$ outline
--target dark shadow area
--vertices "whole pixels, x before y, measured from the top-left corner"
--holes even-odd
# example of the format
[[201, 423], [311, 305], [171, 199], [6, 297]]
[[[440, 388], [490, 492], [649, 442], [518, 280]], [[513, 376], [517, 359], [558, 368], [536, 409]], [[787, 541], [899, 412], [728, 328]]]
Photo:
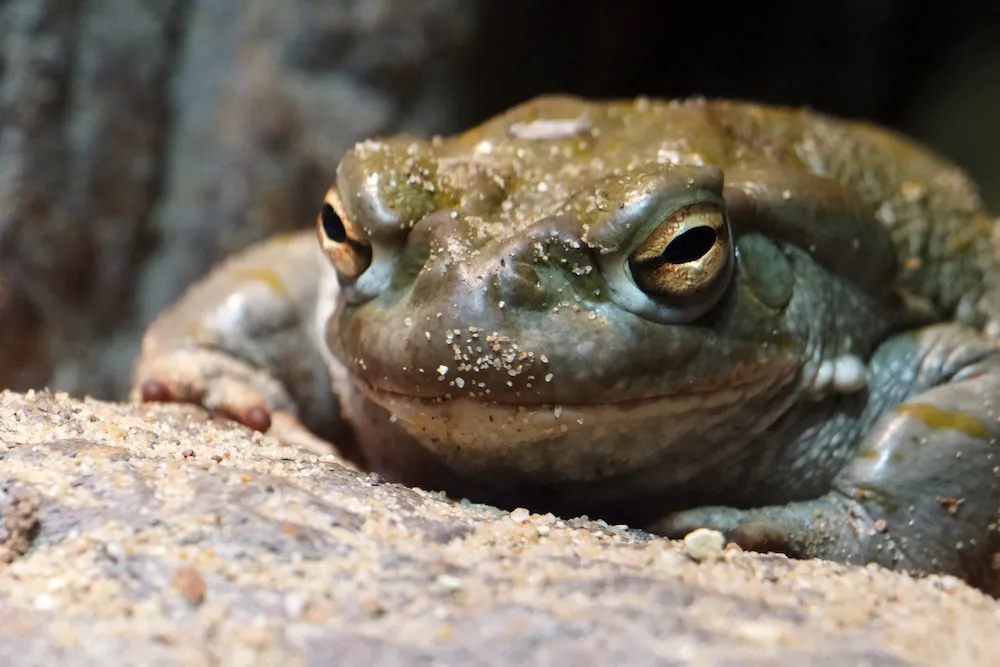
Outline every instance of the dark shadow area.
[[901, 0], [807, 3], [792, 1], [761, 3], [585, 2], [562, 0], [540, 3], [488, 2], [480, 34], [466, 70], [470, 118], [478, 120], [541, 92], [560, 91], [598, 97], [645, 95], [671, 97], [697, 95], [743, 98], [793, 105], [806, 105], [835, 114], [863, 117], [894, 126], [903, 116], [926, 74], [971, 33], [991, 24], [1000, 27], [1000, 4], [973, 0], [943, 3], [917, 3]]

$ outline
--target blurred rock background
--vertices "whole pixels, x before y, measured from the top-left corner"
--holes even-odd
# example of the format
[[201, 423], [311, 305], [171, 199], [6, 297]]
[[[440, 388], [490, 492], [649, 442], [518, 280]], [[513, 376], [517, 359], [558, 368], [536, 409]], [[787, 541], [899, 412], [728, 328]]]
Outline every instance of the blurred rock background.
[[839, 2], [674, 3], [549, 0], [537, 3], [485, 0], [0, 0], [0, 387], [46, 387], [109, 398], [123, 398], [143, 326], [219, 258], [274, 232], [308, 226], [342, 152], [359, 138], [392, 132], [450, 133], [541, 92], [567, 92], [595, 96], [727, 96], [798, 105], [878, 121], [914, 135], [965, 166], [978, 180], [996, 212], [1000, 207], [1000, 4], [989, 0], [915, 3], [910, 0], [846, 0]]

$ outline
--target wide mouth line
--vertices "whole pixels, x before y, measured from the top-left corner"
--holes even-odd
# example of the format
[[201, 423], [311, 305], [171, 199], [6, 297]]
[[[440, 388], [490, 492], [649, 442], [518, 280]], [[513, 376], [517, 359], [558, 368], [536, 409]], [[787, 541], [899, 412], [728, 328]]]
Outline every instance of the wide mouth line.
[[673, 399], [686, 399], [702, 395], [735, 392], [744, 386], [756, 384], [750, 381], [744, 382], [723, 382], [708, 388], [685, 388], [685, 390], [638, 398], [612, 399], [586, 402], [572, 401], [506, 401], [484, 396], [455, 395], [448, 397], [444, 395], [432, 397], [418, 396], [380, 388], [365, 380], [357, 380], [368, 392], [382, 398], [399, 400], [431, 406], [441, 406], [460, 403], [490, 406], [501, 408], [550, 409], [557, 406], [565, 408], [591, 408], [601, 406], [612, 406], [624, 408], [630, 408]]

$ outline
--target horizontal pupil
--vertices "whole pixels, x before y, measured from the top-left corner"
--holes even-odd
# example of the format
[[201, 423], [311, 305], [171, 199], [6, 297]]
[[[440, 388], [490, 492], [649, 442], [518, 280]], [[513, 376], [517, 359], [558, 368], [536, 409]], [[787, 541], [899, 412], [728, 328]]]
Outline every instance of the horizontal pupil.
[[686, 231], [670, 242], [659, 258], [662, 262], [672, 264], [683, 264], [698, 260], [711, 250], [715, 243], [718, 235], [715, 229], [707, 226], [698, 226]]

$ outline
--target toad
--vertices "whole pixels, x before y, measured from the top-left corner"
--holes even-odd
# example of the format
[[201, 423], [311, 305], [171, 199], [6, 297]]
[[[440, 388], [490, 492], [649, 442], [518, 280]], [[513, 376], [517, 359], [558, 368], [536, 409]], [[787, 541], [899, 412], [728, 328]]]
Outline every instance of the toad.
[[193, 402], [289, 441], [315, 446], [331, 440], [362, 466], [394, 480], [502, 506], [604, 518], [675, 537], [698, 527], [715, 528], [745, 548], [958, 576], [997, 593], [1000, 405], [1000, 292], [995, 224], [965, 172], [888, 129], [803, 110], [705, 99], [605, 101], [552, 96], [532, 100], [455, 137], [427, 140], [405, 136], [360, 142], [344, 156], [317, 215], [316, 230], [280, 237], [250, 248], [217, 268], [149, 327], [135, 375], [135, 398]]

